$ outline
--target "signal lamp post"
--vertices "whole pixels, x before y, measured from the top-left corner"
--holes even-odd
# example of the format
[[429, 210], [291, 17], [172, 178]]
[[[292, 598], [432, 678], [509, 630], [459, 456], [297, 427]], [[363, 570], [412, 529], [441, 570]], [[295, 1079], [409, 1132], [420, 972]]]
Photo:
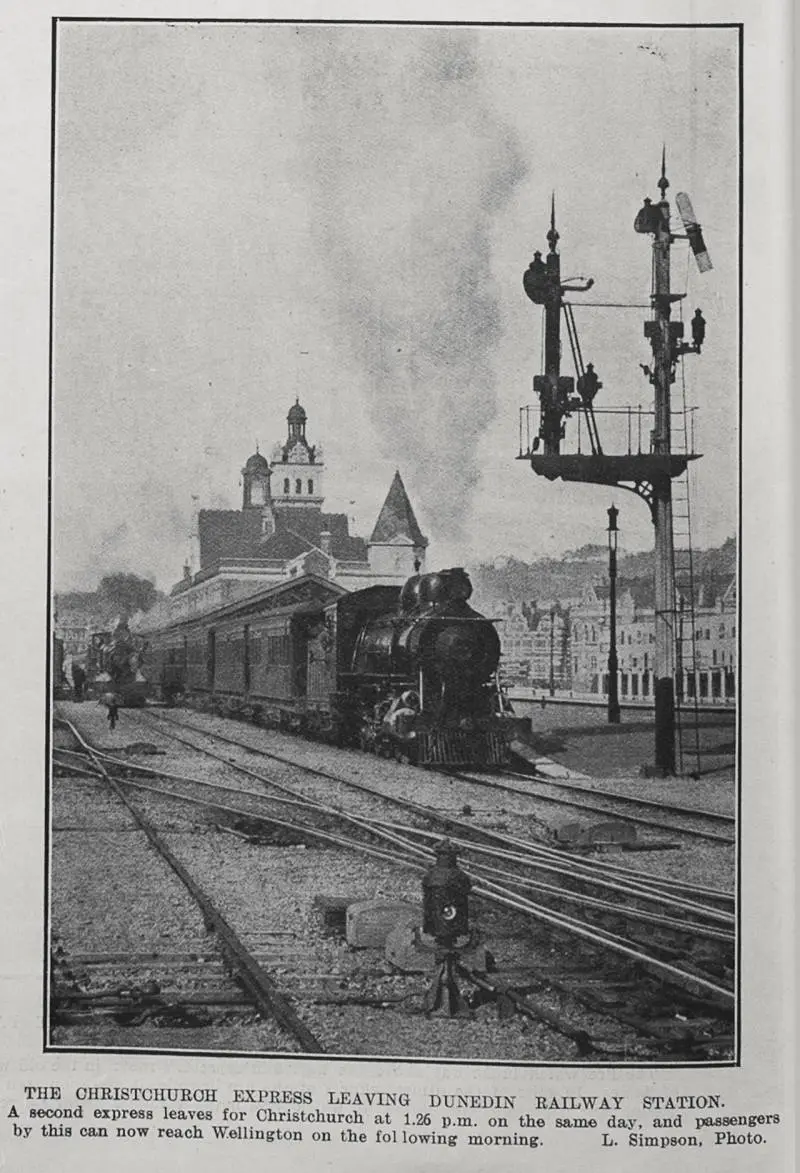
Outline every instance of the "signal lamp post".
[[613, 504], [608, 510], [609, 581], [610, 639], [608, 661], [608, 722], [615, 724], [620, 723], [620, 708], [618, 690], [618, 664], [616, 642], [616, 570], [617, 548], [617, 519], [619, 511]]
[[550, 660], [549, 683], [549, 695], [554, 697], [555, 691], [554, 653], [554, 626], [556, 610], [553, 606], [550, 611]]

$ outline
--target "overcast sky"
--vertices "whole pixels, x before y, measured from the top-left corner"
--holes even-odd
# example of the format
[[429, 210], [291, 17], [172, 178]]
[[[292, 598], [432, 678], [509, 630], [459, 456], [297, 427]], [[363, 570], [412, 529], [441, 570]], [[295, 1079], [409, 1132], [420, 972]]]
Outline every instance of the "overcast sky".
[[[662, 143], [666, 143], [670, 194], [690, 192], [715, 268], [700, 277], [681, 242], [673, 250], [675, 290], [687, 289], [686, 318], [700, 305], [709, 325], [703, 355], [686, 361], [686, 396], [699, 407], [693, 526], [697, 546], [719, 544], [736, 529], [737, 483], [738, 68], [736, 30], [315, 26], [61, 23], [57, 61], [54, 409], [54, 536], [56, 589], [91, 588], [104, 572], [132, 569], [166, 588], [179, 577], [192, 529], [193, 494], [202, 507], [239, 507], [239, 472], [249, 454], [285, 438], [287, 410], [298, 394], [309, 415], [309, 439], [325, 449], [327, 508], [351, 515], [354, 532], [368, 536], [396, 468], [400, 468], [424, 532], [431, 538], [430, 565], [512, 555], [530, 559], [603, 539], [611, 490], [544, 481], [518, 460], [519, 406], [531, 400], [531, 377], [541, 369], [541, 312], [525, 298], [521, 278], [535, 248], [546, 249], [550, 194], [555, 189], [563, 275], [595, 278], [589, 301], [648, 301], [651, 238], [634, 234], [632, 222], [645, 194], [657, 198]], [[604, 384], [597, 406], [651, 405], [652, 389], [638, 366], [651, 357], [642, 324], [646, 310], [575, 310], [585, 361], [593, 361]], [[649, 513], [638, 497], [617, 490], [622, 546], [640, 550], [653, 544]], [[673, 406], [684, 395], [679, 372]]]

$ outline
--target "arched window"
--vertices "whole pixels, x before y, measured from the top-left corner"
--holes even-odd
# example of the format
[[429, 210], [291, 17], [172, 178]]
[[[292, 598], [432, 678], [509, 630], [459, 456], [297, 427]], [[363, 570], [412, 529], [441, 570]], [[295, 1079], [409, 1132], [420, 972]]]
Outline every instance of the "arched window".
[[295, 493], [299, 495], [302, 491], [302, 481], [299, 477], [295, 481]]
[[287, 495], [290, 493], [290, 478], [284, 478], [283, 489], [284, 494]]
[[314, 489], [313, 486], [313, 479], [309, 478], [307, 482], [307, 491], [309, 495], [313, 494]]

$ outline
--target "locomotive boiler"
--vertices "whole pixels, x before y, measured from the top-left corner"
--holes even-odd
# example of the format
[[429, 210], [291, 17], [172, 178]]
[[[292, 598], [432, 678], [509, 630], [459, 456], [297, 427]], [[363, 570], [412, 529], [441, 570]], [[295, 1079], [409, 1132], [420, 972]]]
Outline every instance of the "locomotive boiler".
[[496, 673], [500, 657], [500, 640], [494, 625], [467, 604], [473, 590], [468, 575], [460, 567], [410, 578], [399, 593], [397, 604], [390, 611], [363, 619], [353, 644], [351, 670], [341, 674], [341, 688], [355, 692], [358, 717], [358, 741], [364, 749], [408, 759], [419, 764], [498, 763], [507, 755], [503, 723], [498, 718], [498, 693]]

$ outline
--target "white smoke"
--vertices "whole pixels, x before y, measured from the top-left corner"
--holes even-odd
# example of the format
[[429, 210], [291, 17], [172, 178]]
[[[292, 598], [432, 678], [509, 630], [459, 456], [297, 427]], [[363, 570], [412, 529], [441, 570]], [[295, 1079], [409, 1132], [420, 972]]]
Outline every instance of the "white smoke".
[[387, 455], [426, 487], [423, 511], [435, 520], [437, 536], [456, 541], [462, 532], [479, 472], [476, 445], [497, 408], [490, 356], [502, 329], [491, 269], [491, 230], [494, 219], [527, 171], [512, 131], [492, 112], [469, 34], [454, 30], [392, 30], [392, 38], [368, 39], [361, 30], [302, 29], [306, 71], [303, 87], [306, 127], [301, 164], [311, 182], [311, 225], [319, 267], [319, 285], [332, 331], [349, 346], [363, 372], [363, 394]]

